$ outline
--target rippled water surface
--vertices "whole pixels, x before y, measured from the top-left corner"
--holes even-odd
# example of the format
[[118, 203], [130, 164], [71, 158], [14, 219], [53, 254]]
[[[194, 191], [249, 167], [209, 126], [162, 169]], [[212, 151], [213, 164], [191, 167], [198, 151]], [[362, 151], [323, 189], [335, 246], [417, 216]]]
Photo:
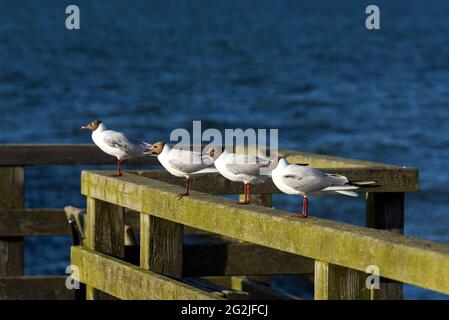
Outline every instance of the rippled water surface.
[[[366, 1], [215, 1], [76, 1], [81, 10], [81, 31], [67, 31], [64, 26], [66, 1], [0, 1], [0, 143], [89, 143], [91, 138], [78, 127], [95, 118], [100, 118], [110, 127], [152, 141], [168, 138], [173, 128], [191, 128], [193, 120], [203, 120], [203, 128], [278, 128], [281, 147], [416, 167], [420, 169], [421, 191], [406, 197], [406, 234], [449, 243], [449, 206], [445, 188], [449, 183], [449, 121], [449, 70], [448, 21], [449, 2], [433, 0], [409, 3], [405, 1], [376, 1], [381, 9], [381, 31], [368, 32], [364, 27]], [[79, 167], [27, 167], [26, 203], [30, 207], [61, 207], [67, 204], [83, 206], [84, 199], [79, 195]], [[29, 238], [27, 242], [27, 274], [63, 273], [68, 262], [68, 238]], [[311, 199], [312, 215], [364, 225], [364, 199], [328, 198]], [[441, 298], [445, 296], [412, 287], [405, 287], [406, 298]], [[276, 195], [275, 207], [297, 211], [298, 199]]]

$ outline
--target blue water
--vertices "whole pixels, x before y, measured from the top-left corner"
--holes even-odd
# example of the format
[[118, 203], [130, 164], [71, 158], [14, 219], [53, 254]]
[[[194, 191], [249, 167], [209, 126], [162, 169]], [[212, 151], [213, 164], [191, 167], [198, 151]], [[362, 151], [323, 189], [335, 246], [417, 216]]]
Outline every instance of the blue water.
[[[2, 1], [0, 5], [0, 143], [89, 143], [90, 136], [78, 128], [96, 117], [103, 120], [108, 126], [151, 141], [166, 139], [173, 128], [191, 128], [193, 120], [203, 120], [203, 128], [278, 128], [281, 147], [416, 167], [420, 169], [421, 191], [406, 197], [406, 234], [449, 243], [449, 204], [445, 190], [449, 182], [449, 134], [449, 88], [448, 1], [374, 1], [381, 8], [381, 31], [367, 31], [364, 26], [365, 8], [370, 3], [363, 1], [173, 1]], [[61, 207], [67, 204], [84, 206], [84, 200], [79, 194], [79, 167], [27, 168], [26, 204], [30, 207]], [[68, 238], [29, 238], [26, 249], [26, 269], [28, 274], [63, 273], [68, 262]], [[363, 199], [329, 198], [312, 199], [312, 215], [363, 225]], [[65, 30], [65, 6], [77, 3], [81, 11], [81, 31]], [[407, 298], [444, 298], [439, 294], [408, 286], [404, 290]], [[276, 195], [275, 207], [297, 211], [297, 199]]]

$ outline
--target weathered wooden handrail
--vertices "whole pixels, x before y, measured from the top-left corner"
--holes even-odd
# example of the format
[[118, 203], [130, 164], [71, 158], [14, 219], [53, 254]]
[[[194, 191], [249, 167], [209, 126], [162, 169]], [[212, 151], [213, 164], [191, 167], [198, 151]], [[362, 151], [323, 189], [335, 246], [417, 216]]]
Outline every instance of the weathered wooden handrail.
[[[25, 287], [28, 282], [31, 288], [42, 285], [44, 277], [33, 281], [33, 277], [16, 277], [23, 275], [23, 237], [30, 235], [68, 235], [71, 231], [65, 223], [65, 215], [62, 209], [23, 209], [24, 167], [38, 165], [115, 165], [116, 159], [105, 154], [94, 145], [64, 144], [10, 145], [0, 145], [0, 251], [5, 253], [0, 259], [0, 279], [3, 284], [3, 289], [14, 288], [14, 281], [17, 281], [17, 288]], [[375, 188], [362, 190], [367, 194], [367, 226], [399, 232], [403, 231], [403, 212], [404, 192], [418, 191], [418, 171], [413, 168], [407, 168], [379, 163], [287, 150], [280, 150], [279, 155], [286, 156], [291, 163], [307, 163], [318, 168], [324, 168], [330, 172], [344, 174], [355, 180], [377, 180], [379, 185]], [[213, 194], [240, 194], [242, 185], [228, 182], [219, 175], [209, 177], [199, 176], [192, 179], [192, 189]], [[271, 205], [271, 194], [279, 191], [269, 182], [254, 187], [252, 191], [255, 195], [252, 200], [259, 200], [266, 205]], [[139, 175], [178, 185], [180, 180], [162, 171], [136, 171], [126, 170], [128, 174]], [[144, 156], [134, 160], [126, 161], [126, 165], [135, 165], [145, 167], [158, 164], [157, 158]], [[51, 293], [59, 294], [62, 281], [48, 277], [50, 289], [46, 298], [50, 297]], [[140, 223], [136, 219], [138, 215], [125, 215], [126, 223], [138, 230]], [[239, 273], [238, 268], [232, 268], [222, 274]], [[394, 290], [393, 297], [400, 297], [400, 286]], [[0, 297], [8, 296], [0, 290]], [[198, 272], [197, 265], [190, 270]], [[245, 268], [244, 273], [253, 272]], [[266, 273], [267, 269], [259, 272]]]
[[207, 194], [193, 191], [190, 196], [180, 201], [176, 197], [180, 190], [179, 186], [127, 173], [123, 178], [111, 177], [108, 173], [83, 171], [82, 176], [82, 194], [88, 197], [133, 210], [181, 225], [185, 225], [275, 249], [311, 258], [323, 263], [333, 264], [364, 272], [369, 265], [379, 266], [381, 276], [444, 293], [449, 293], [449, 245], [404, 236], [392, 233], [314, 218], [304, 219], [291, 218], [290, 213], [259, 206], [242, 207], [229, 200], [220, 198]]
[[[0, 146], [0, 166], [20, 166], [43, 165], [97, 165], [116, 164], [116, 159], [104, 153], [96, 146], [92, 144], [4, 144]], [[358, 167], [402, 168], [398, 166], [387, 164], [339, 157], [298, 151], [280, 149], [278, 155], [286, 157], [290, 162], [294, 163], [298, 162], [307, 163], [315, 167], [329, 168]], [[154, 165], [159, 163], [155, 157], [145, 156], [139, 158], [128, 160], [127, 163], [138, 165]], [[256, 152], [253, 148], [249, 148], [249, 152]]]

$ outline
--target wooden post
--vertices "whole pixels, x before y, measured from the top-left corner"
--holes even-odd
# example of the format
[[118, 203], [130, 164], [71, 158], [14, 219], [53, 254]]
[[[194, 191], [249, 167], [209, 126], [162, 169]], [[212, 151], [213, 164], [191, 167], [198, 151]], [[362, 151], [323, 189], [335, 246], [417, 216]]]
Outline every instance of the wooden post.
[[[388, 193], [383, 192], [379, 193], [366, 193], [366, 226], [372, 228], [385, 230], [400, 234], [404, 234], [404, 193], [396, 192]], [[385, 300], [389, 299], [398, 300], [402, 300], [402, 283], [395, 281], [382, 278], [380, 280], [380, 289], [373, 289], [373, 297], [377, 300]], [[382, 274], [382, 270], [380, 270], [380, 274]]]
[[140, 223], [140, 266], [145, 269], [159, 274], [177, 279], [182, 279], [182, 256], [183, 234], [183, 225], [153, 216], [142, 213]]
[[[10, 209], [23, 208], [24, 206], [24, 167], [0, 167], [0, 208]], [[0, 277], [17, 276], [22, 276], [24, 272], [24, 237], [0, 237]]]
[[366, 278], [365, 273], [339, 266], [316, 260], [315, 265], [314, 297], [317, 300], [369, 300], [371, 292], [367, 289], [365, 284]]
[[[87, 221], [86, 244], [88, 248], [116, 257], [123, 258], [124, 256], [124, 209], [121, 207], [89, 197], [87, 199]], [[86, 287], [86, 297], [88, 300], [113, 299], [113, 297], [92, 287]]]

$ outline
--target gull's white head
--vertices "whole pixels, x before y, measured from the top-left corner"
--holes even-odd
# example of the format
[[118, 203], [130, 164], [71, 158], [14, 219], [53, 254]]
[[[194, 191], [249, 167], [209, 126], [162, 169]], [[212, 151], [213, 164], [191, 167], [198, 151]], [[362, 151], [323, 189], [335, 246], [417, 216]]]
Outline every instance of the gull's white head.
[[278, 163], [276, 167], [276, 169], [281, 169], [287, 167], [289, 165], [288, 161], [284, 158], [280, 158], [278, 161]]
[[95, 120], [90, 123], [86, 125], [81, 127], [81, 129], [94, 131], [98, 129], [98, 127], [103, 123], [99, 120]]

